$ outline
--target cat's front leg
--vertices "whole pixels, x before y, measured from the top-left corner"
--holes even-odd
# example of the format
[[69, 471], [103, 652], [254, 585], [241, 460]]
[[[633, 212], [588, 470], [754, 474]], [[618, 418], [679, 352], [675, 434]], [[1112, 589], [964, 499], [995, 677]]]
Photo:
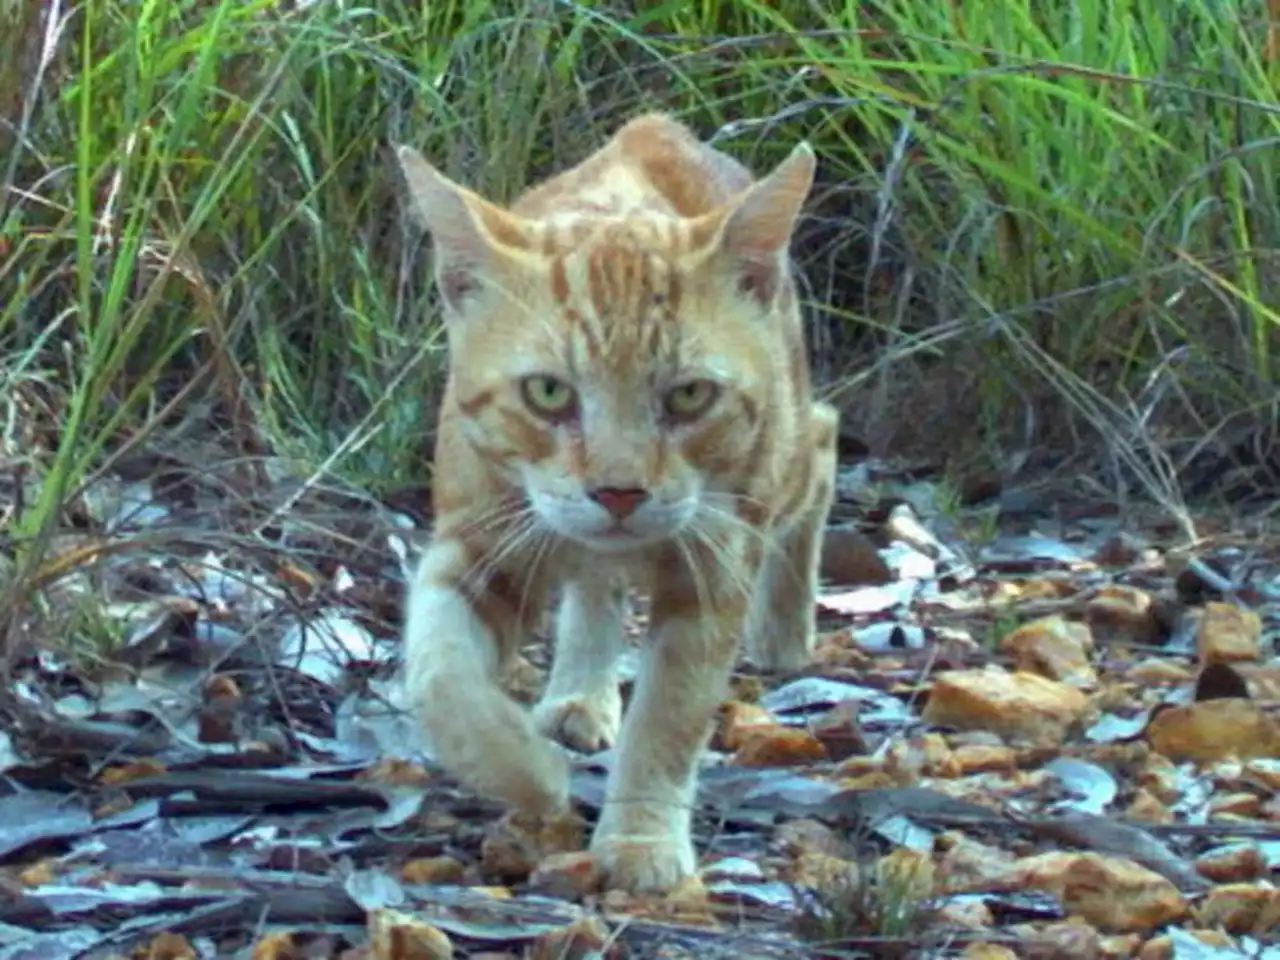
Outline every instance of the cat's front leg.
[[439, 540], [429, 545], [409, 586], [404, 634], [405, 692], [416, 709], [440, 764], [458, 779], [481, 794], [534, 814], [556, 814], [568, 809], [569, 768], [565, 753], [536, 730], [529, 713], [505, 694], [497, 680], [505, 650], [510, 649], [522, 625], [522, 599], [505, 577], [491, 578], [473, 598], [459, 585], [476, 566], [470, 551], [459, 541]]
[[566, 583], [557, 616], [554, 656], [547, 688], [533, 715], [541, 731], [577, 750], [592, 752], [611, 747], [617, 739], [623, 709], [615, 667], [624, 647], [625, 582], [606, 571], [583, 571]]
[[[736, 653], [745, 604], [740, 583], [748, 580], [723, 569], [723, 557], [714, 558], [690, 547], [688, 558], [674, 555], [663, 560], [651, 599], [651, 635], [621, 732], [617, 753], [609, 776], [605, 802], [590, 846], [612, 887], [633, 892], [666, 892], [698, 869], [691, 831], [699, 759], [711, 735], [716, 708], [723, 698]], [[688, 562], [699, 563], [699, 570], [690, 570]]]

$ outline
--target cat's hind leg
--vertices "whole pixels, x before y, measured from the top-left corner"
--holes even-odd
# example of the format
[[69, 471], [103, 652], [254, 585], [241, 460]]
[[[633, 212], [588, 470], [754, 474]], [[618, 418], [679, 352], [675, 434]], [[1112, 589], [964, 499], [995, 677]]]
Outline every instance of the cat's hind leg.
[[779, 671], [797, 671], [811, 661], [816, 637], [815, 604], [819, 586], [819, 564], [823, 537], [833, 501], [837, 466], [837, 411], [826, 404], [815, 403], [812, 413], [806, 502], [803, 510], [778, 532], [774, 540], [764, 549], [759, 577], [746, 624], [746, 647], [749, 658], [760, 668]]

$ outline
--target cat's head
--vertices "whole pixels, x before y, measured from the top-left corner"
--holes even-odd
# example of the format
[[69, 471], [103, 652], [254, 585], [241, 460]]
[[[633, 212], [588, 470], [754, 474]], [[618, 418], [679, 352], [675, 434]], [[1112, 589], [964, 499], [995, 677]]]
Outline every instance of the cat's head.
[[780, 384], [798, 375], [785, 345], [797, 311], [787, 253], [796, 219], [813, 180], [814, 157], [803, 143], [767, 177], [703, 216], [684, 220], [639, 206], [623, 216], [581, 213], [567, 195], [563, 211], [537, 220], [521, 217], [448, 180], [409, 147], [397, 150], [417, 218], [433, 237], [436, 278], [450, 342], [450, 370], [459, 426], [474, 445], [518, 485], [544, 528], [600, 550], [625, 550], [673, 537], [699, 518], [734, 510], [725, 493], [771, 454], [769, 432]]

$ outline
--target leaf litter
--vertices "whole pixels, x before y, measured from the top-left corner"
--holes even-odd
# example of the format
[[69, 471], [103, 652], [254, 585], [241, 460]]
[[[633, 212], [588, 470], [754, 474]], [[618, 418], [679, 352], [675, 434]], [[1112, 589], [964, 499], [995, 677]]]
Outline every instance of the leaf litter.
[[[400, 703], [395, 677], [402, 584], [422, 535], [412, 519], [357, 492], [289, 481], [288, 464], [270, 466], [280, 490], [250, 495], [214, 470], [166, 461], [167, 490], [135, 478], [86, 490], [83, 531], [65, 535], [43, 581], [52, 604], [95, 612], [66, 642], [27, 642], [13, 655], [0, 752], [0, 957], [376, 957], [877, 956], [1248, 957], [1280, 952], [1280, 662], [1276, 656], [1280, 566], [1269, 542], [1220, 531], [1191, 548], [1171, 546], [1170, 525], [1083, 511], [1062, 523], [1060, 510], [938, 510], [939, 487], [917, 480], [844, 478], [824, 554], [819, 644], [812, 667], [793, 677], [764, 676], [742, 663], [706, 753], [696, 806], [702, 878], [658, 899], [605, 890], [585, 845], [613, 754], [575, 757], [573, 816], [537, 823], [468, 793], [437, 769]], [[531, 702], [539, 693], [549, 655], [540, 634], [505, 678], [513, 697]], [[642, 597], [631, 630], [643, 632]]]

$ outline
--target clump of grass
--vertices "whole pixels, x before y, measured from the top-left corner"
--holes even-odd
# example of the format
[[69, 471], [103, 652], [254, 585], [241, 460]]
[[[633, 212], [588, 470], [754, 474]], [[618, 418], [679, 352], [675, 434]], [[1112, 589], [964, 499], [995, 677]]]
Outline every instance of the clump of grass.
[[843, 941], [877, 938], [899, 942], [896, 949], [891, 943], [880, 946], [891, 953], [922, 945], [931, 925], [937, 920], [939, 910], [928, 900], [932, 881], [927, 861], [918, 861], [912, 856], [900, 857], [890, 856], [859, 864], [857, 870], [845, 870], [822, 879], [820, 883], [801, 892], [802, 909], [795, 920], [797, 933], [806, 939], [836, 947]]

